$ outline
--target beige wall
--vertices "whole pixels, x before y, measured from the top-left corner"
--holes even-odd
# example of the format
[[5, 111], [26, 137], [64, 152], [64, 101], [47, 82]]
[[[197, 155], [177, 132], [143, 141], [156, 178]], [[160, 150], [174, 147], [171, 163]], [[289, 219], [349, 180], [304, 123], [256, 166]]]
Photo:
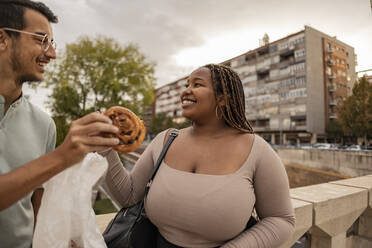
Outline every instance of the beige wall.
[[305, 26], [305, 36], [306, 58], [306, 71], [307, 93], [307, 130], [312, 133], [323, 134], [325, 133], [325, 129], [324, 86], [323, 59], [322, 37], [320, 32], [310, 27]]

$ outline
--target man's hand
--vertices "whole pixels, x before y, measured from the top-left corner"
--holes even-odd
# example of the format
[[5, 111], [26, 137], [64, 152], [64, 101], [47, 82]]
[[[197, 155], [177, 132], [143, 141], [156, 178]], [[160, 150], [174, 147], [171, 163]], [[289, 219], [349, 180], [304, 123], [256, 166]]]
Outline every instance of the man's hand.
[[64, 141], [54, 152], [58, 157], [62, 159], [64, 164], [66, 168], [74, 164], [79, 162], [90, 152], [98, 151], [103, 150], [115, 145], [119, 144], [119, 139], [115, 138], [107, 138], [100, 135], [102, 133], [117, 133], [118, 129], [116, 126], [112, 125], [112, 121], [106, 116], [97, 112], [94, 112], [83, 117], [73, 122], [70, 128], [69, 132]]
[[104, 132], [113, 133], [118, 132], [118, 128], [113, 125], [110, 119], [102, 114], [95, 112], [73, 122], [69, 132], [63, 143], [57, 149], [23, 165], [12, 171], [4, 174], [0, 174], [0, 211], [8, 207], [45, 182], [58, 173], [74, 164], [79, 162], [90, 152], [103, 150], [115, 145], [119, 144], [119, 139], [115, 138], [106, 138], [99, 135]]

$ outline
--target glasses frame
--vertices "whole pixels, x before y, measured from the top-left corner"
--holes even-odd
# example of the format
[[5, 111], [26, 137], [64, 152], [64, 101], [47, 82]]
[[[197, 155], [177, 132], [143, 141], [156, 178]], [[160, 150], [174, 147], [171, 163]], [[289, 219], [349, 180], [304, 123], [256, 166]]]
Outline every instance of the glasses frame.
[[41, 48], [46, 52], [48, 51], [50, 47], [53, 47], [54, 50], [56, 50], [57, 45], [55, 41], [54, 40], [49, 38], [48, 34], [43, 34], [45, 35], [29, 32], [25, 31], [11, 28], [3, 27], [5, 28], [0, 28], [7, 31], [14, 32], [22, 33], [30, 35], [35, 36], [42, 38], [41, 44]]

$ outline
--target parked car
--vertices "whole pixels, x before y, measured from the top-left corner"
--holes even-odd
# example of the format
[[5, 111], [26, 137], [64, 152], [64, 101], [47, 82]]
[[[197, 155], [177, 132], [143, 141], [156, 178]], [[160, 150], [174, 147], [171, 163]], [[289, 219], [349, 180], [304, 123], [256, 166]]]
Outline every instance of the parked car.
[[353, 151], [361, 151], [362, 150], [360, 145], [350, 145], [350, 146], [346, 148], [346, 150]]
[[367, 151], [372, 151], [372, 146], [361, 146], [361, 149]]
[[337, 146], [338, 151], [339, 150], [343, 150], [347, 148], [349, 146], [340, 144]]
[[300, 144], [296, 147], [298, 148], [305, 149], [312, 149], [313, 148], [311, 144]]
[[319, 149], [331, 149], [332, 147], [332, 145], [328, 143], [317, 143], [313, 145], [314, 148]]

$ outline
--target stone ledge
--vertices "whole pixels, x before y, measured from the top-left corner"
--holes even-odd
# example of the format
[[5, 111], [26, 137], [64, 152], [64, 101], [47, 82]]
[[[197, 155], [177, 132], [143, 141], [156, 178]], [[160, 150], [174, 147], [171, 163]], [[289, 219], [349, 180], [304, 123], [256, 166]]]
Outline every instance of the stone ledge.
[[289, 247], [293, 244], [304, 234], [311, 228], [313, 220], [313, 204], [311, 203], [295, 199], [292, 199], [292, 203], [295, 210], [296, 222], [295, 232], [294, 233], [290, 239], [283, 245], [280, 247], [283, 248]]
[[334, 184], [348, 186], [353, 187], [367, 189], [369, 192], [369, 207], [372, 208], [372, 179], [371, 177], [372, 175], [367, 175], [369, 176], [365, 176], [361, 177], [342, 180], [331, 182], [329, 183]]
[[321, 230], [331, 236], [335, 236], [345, 231], [345, 232], [367, 207], [368, 197], [368, 191], [364, 189], [334, 184], [326, 183], [306, 187], [291, 189], [290, 193], [292, 198], [314, 203], [313, 204], [313, 225], [318, 227]]

